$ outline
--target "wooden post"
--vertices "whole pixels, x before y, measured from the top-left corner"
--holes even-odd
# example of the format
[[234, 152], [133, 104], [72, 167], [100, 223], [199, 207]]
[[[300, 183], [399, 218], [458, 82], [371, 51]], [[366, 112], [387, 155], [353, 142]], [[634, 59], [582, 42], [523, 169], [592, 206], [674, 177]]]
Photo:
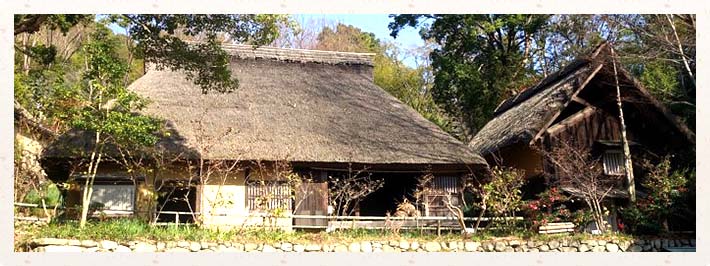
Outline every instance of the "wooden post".
[[437, 236], [440, 236], [441, 234], [441, 220], [439, 219], [437, 219]]
[[623, 113], [622, 102], [620, 92], [620, 88], [618, 79], [618, 75], [616, 65], [615, 54], [614, 50], [610, 45], [616, 87], [617, 97], [616, 97], [621, 127], [621, 139], [622, 143], [625, 162], [625, 172], [627, 177], [629, 198], [632, 203], [636, 201], [635, 185], [634, 181], [633, 168], [630, 150], [627, 138], [625, 121]]
[[179, 215], [177, 211], [175, 213], [175, 222], [176, 230], [179, 226]]

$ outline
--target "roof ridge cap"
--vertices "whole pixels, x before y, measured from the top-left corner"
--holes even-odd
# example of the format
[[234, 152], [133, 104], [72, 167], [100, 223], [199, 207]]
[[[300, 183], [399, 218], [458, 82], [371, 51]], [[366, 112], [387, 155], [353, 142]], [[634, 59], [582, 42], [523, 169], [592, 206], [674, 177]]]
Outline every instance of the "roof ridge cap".
[[263, 50], [286, 51], [305, 52], [326, 53], [331, 54], [354, 55], [370, 55], [374, 56], [377, 53], [361, 52], [352, 52], [336, 51], [324, 50], [312, 49], [296, 48], [280, 47], [264, 45], [235, 44], [224, 43], [220, 45], [224, 48], [248, 48], [256, 50]]
[[239, 58], [250, 59], [256, 59], [261, 58], [272, 59], [282, 61], [292, 61], [306, 63], [306, 62], [332, 64], [346, 64], [374, 66], [373, 62], [375, 53], [362, 53], [350, 52], [330, 51], [292, 48], [284, 48], [269, 46], [262, 46], [239, 44], [222, 44], [221, 47], [230, 54]]

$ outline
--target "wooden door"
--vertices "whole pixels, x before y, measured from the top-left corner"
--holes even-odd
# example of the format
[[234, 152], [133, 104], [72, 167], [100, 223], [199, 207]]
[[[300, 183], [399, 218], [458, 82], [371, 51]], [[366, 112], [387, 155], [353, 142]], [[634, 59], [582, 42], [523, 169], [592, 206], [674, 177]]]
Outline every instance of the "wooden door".
[[[294, 204], [296, 215], [327, 215], [328, 197], [328, 189], [327, 182], [303, 182], [297, 190]], [[321, 226], [327, 226], [327, 219], [323, 218], [316, 219], [308, 218], [294, 218], [294, 225]]]

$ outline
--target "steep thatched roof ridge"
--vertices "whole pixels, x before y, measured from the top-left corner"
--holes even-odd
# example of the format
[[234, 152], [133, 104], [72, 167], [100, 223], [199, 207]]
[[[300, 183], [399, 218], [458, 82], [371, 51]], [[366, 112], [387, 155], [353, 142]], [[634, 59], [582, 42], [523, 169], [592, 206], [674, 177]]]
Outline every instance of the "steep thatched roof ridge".
[[[496, 110], [495, 117], [484, 126], [476, 135], [469, 144], [477, 153], [485, 155], [496, 151], [503, 147], [520, 142], [528, 143], [547, 125], [554, 119], [556, 114], [563, 109], [577, 91], [581, 89], [581, 81], [587, 79], [596, 74], [595, 69], [602, 69], [599, 73], [609, 72], [612, 67], [610, 62], [612, 46], [607, 43], [602, 43], [594, 49], [590, 55], [580, 57], [563, 69], [549, 76], [525, 91], [503, 102]], [[621, 66], [619, 70], [620, 83], [625, 84], [624, 88], [631, 88], [648, 102], [691, 143], [694, 143], [694, 133], [674, 117], [667, 108], [650, 94], [641, 84]]]
[[493, 152], [502, 147], [519, 142], [529, 142], [536, 134], [555, 113], [563, 108], [574, 92], [579, 82], [578, 76], [588, 76], [593, 71], [589, 65], [607, 44], [598, 45], [588, 56], [578, 58], [559, 71], [551, 74], [520, 93], [503, 101], [494, 112], [494, 118], [485, 125], [473, 138], [469, 144], [476, 152], [483, 155]]
[[548, 88], [549, 85], [567, 77], [574, 72], [596, 58], [603, 50], [609, 48], [608, 43], [602, 43], [592, 50], [590, 54], [576, 59], [562, 69], [549, 75], [531, 87], [516, 95], [505, 100], [498, 106], [494, 112], [496, 116], [502, 113], [533, 96], [542, 90]]
[[518, 142], [529, 142], [535, 135], [552, 117], [554, 113], [564, 108], [565, 104], [571, 97], [579, 83], [578, 75], [587, 75], [594, 70], [586, 63], [583, 67], [578, 67], [575, 71], [568, 75], [562, 76], [553, 83], [548, 85], [542, 89], [538, 89], [536, 93], [530, 95], [523, 101], [518, 102], [514, 106], [499, 114], [486, 124], [473, 138], [469, 145], [478, 153], [484, 155], [495, 151], [502, 147], [510, 145]]
[[329, 51], [283, 48], [234, 44], [227, 44], [222, 45], [223, 49], [239, 59], [269, 59], [305, 63], [341, 64], [363, 65], [373, 66], [374, 53], [365, 53], [343, 52]]
[[[240, 45], [234, 52], [230, 67], [240, 84], [238, 89], [230, 93], [204, 93], [182, 73], [169, 71], [149, 71], [128, 88], [152, 101], [143, 112], [149, 115], [164, 119], [172, 133], [156, 146], [170, 153], [177, 153], [193, 158], [199, 154], [205, 159], [249, 160], [373, 164], [472, 165], [485, 166], [486, 161], [464, 144], [446, 133], [412, 109], [373, 83], [372, 66], [356, 60], [360, 54], [326, 52], [334, 57], [323, 59], [327, 53], [313, 52], [323, 57], [316, 60], [306, 56], [310, 51], [259, 47], [253, 52]], [[303, 55], [307, 59], [297, 60], [296, 54]]]
[[551, 74], [536, 84], [517, 95], [510, 98], [501, 103], [494, 112], [494, 118], [485, 125], [473, 138], [468, 145], [480, 154], [484, 155], [494, 152], [503, 147], [520, 142], [530, 142], [535, 136], [555, 114], [563, 108], [580, 85], [580, 78], [591, 75], [593, 71], [591, 64], [604, 48], [608, 48], [608, 44], [604, 43], [595, 48], [589, 55], [578, 58], [559, 71]]

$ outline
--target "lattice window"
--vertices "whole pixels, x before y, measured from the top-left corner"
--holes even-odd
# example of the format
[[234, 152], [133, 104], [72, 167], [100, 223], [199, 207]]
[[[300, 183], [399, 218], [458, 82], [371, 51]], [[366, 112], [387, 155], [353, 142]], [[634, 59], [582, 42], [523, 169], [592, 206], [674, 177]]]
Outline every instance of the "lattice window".
[[624, 175], [625, 171], [624, 156], [622, 150], [606, 150], [603, 156], [603, 163], [604, 173], [608, 175]]
[[445, 176], [438, 176], [433, 179], [432, 185], [432, 189], [437, 193], [443, 193], [454, 194], [460, 192], [459, 184], [459, 180], [457, 177]]
[[291, 194], [291, 190], [287, 183], [274, 181], [251, 181], [246, 183], [246, 198], [249, 211], [266, 211], [281, 208], [290, 211], [292, 202]]
[[450, 210], [446, 207], [448, 202], [455, 206], [460, 206], [460, 194], [461, 190], [458, 177], [446, 176], [436, 176], [432, 181], [429, 191], [425, 196], [426, 207], [425, 212], [425, 216], [451, 216], [453, 215]]

